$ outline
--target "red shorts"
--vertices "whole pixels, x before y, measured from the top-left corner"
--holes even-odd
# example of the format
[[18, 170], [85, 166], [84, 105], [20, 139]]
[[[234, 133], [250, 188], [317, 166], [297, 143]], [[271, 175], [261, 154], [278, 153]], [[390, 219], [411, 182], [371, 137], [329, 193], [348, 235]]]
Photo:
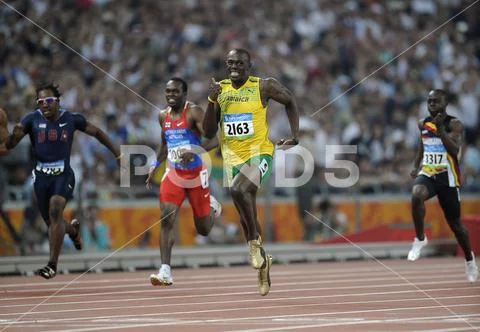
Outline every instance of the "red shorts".
[[199, 168], [195, 170], [180, 170], [171, 168], [167, 168], [160, 185], [160, 192], [159, 199], [161, 203], [170, 203], [180, 207], [187, 196], [195, 217], [204, 217], [210, 215], [210, 194], [208, 184], [208, 170]]

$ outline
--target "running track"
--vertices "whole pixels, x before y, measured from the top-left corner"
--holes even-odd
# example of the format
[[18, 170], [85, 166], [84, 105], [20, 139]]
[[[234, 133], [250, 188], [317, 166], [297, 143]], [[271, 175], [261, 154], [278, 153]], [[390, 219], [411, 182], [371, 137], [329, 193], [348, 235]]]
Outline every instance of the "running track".
[[1, 277], [0, 316], [0, 331], [138, 331], [305, 331], [480, 331], [480, 282], [469, 284], [464, 275], [464, 263], [461, 258], [426, 258], [413, 263], [402, 260], [327, 262], [303, 264], [273, 265], [271, 275], [273, 284], [269, 295], [263, 298], [256, 293], [256, 271], [247, 266], [224, 268], [174, 269], [174, 285], [168, 288], [151, 286], [147, 278], [152, 271], [75, 275], [58, 275], [55, 279], [46, 281], [38, 277]]

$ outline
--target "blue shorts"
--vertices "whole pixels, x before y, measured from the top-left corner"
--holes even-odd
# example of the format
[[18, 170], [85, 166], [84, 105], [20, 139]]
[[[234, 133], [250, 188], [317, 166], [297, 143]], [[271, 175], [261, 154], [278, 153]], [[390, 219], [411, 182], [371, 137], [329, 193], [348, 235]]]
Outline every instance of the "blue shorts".
[[36, 196], [38, 208], [44, 220], [47, 222], [49, 221], [49, 202], [52, 196], [56, 195], [64, 197], [68, 201], [72, 199], [75, 186], [75, 177], [72, 170], [68, 169], [63, 173], [59, 175], [46, 175], [36, 171], [34, 171], [34, 189]]

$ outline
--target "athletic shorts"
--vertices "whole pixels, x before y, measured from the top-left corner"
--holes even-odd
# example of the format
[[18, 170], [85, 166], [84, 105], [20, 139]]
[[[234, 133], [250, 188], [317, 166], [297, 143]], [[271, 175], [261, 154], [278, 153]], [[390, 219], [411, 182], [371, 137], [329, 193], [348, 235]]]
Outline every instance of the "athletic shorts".
[[231, 170], [232, 175], [232, 179], [239, 173], [241, 168], [246, 164], [251, 166], [253, 165], [258, 167], [261, 176], [260, 180], [260, 184], [265, 183], [268, 179], [272, 172], [273, 159], [272, 155], [266, 154], [261, 154], [251, 158], [244, 163], [234, 166]]
[[460, 220], [460, 195], [458, 187], [452, 187], [448, 186], [448, 178], [446, 182], [443, 176], [447, 176], [445, 172], [445, 174], [439, 174], [434, 177], [430, 177], [423, 175], [417, 176], [414, 182], [414, 185], [424, 185], [427, 189], [429, 194], [427, 200], [433, 197], [436, 195], [440, 205], [444, 213], [445, 218], [449, 221]]
[[188, 170], [180, 170], [171, 168], [167, 168], [160, 185], [160, 193], [159, 197], [160, 203], [170, 203], [180, 207], [187, 196], [195, 217], [204, 217], [210, 215], [210, 195], [208, 183], [208, 169]]
[[58, 175], [47, 175], [34, 171], [33, 170], [34, 185], [34, 189], [37, 201], [38, 208], [44, 220], [49, 222], [49, 204], [51, 197], [57, 195], [63, 197], [68, 201], [72, 199], [75, 186], [75, 178], [73, 170], [69, 169]]

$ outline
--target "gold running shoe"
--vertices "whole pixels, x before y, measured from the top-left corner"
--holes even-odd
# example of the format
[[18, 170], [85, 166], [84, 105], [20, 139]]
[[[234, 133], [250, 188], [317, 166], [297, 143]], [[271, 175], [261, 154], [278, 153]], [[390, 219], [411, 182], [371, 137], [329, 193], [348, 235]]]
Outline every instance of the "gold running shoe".
[[169, 286], [173, 284], [173, 280], [170, 267], [166, 267], [162, 266], [160, 269], [158, 274], [151, 274], [149, 278], [152, 285], [155, 286]]
[[264, 268], [266, 264], [264, 248], [263, 250], [262, 245], [262, 240], [260, 235], [257, 240], [252, 240], [248, 241], [249, 251], [249, 257], [250, 263], [252, 267], [258, 270]]
[[258, 271], [258, 286], [259, 292], [261, 296], [266, 296], [269, 292], [271, 286], [270, 271], [271, 266], [273, 260], [272, 255], [268, 254], [267, 256], [266, 254], [266, 266]]

